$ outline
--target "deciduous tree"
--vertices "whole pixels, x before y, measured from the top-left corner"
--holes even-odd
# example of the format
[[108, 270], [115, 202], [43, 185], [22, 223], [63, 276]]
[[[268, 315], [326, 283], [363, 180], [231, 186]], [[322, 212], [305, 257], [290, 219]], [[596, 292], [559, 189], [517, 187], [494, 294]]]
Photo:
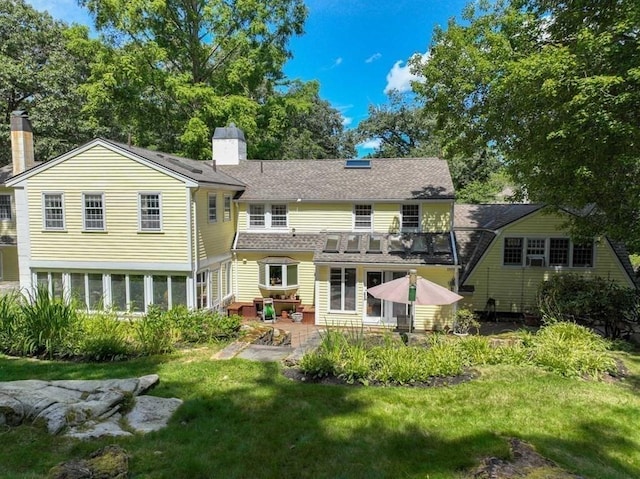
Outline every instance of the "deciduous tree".
[[640, 81], [640, 51], [639, 45], [640, 4], [635, 0], [580, 2], [563, 2], [552, 0], [511, 0], [478, 10], [467, 8], [462, 24], [451, 20], [445, 29], [435, 30], [429, 59], [413, 64], [426, 81], [414, 84], [416, 91], [437, 119], [445, 151], [468, 155], [487, 145], [495, 148], [504, 159], [514, 180], [521, 185], [530, 200], [544, 202], [554, 208], [570, 207], [585, 214], [575, 215], [571, 224], [576, 235], [607, 234], [640, 250]]

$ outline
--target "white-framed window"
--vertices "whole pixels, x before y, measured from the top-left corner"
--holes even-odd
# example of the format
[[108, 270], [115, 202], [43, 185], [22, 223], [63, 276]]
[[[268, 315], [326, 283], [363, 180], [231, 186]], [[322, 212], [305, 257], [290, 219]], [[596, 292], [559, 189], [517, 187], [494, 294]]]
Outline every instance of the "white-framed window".
[[420, 232], [420, 204], [406, 204], [401, 206], [401, 232]]
[[231, 199], [232, 201], [231, 195], [229, 195], [225, 194], [223, 199], [224, 201], [224, 215], [223, 220], [226, 221], [230, 221], [231, 219]]
[[581, 268], [590, 267], [594, 267], [594, 260], [593, 258], [594, 254], [593, 242], [588, 243], [578, 244], [573, 244], [572, 253], [572, 266]]
[[198, 272], [196, 276], [196, 309], [207, 309], [210, 305], [209, 301], [210, 281], [210, 277], [209, 270], [203, 270], [205, 271]]
[[298, 263], [284, 260], [281, 261], [273, 260], [267, 261], [259, 261], [259, 286], [264, 289], [277, 290], [292, 290], [298, 288]]
[[505, 237], [503, 244], [503, 265], [507, 266], [550, 267], [561, 267], [582, 268], [594, 266], [594, 249], [593, 242], [581, 244], [574, 243], [570, 238], [555, 237], [547, 238], [535, 237], [531, 238], [519, 237]]
[[140, 231], [162, 231], [162, 214], [161, 193], [139, 193], [139, 225]]
[[262, 204], [249, 204], [249, 228], [266, 228], [266, 223], [265, 206]]
[[209, 223], [213, 223], [217, 222], [217, 193], [208, 193], [208, 219]]
[[64, 213], [64, 197], [63, 193], [43, 193], [43, 226], [45, 230], [65, 230]]
[[570, 242], [569, 238], [549, 238], [549, 266], [569, 266], [570, 262]]
[[373, 210], [372, 205], [360, 204], [356, 204], [354, 207], [354, 229], [359, 230], [364, 230], [371, 231], [372, 229], [373, 223], [372, 219], [373, 215]]
[[223, 293], [225, 298], [231, 295], [233, 291], [232, 282], [232, 265], [230, 261], [222, 264], [222, 267], [224, 271], [224, 291]]
[[78, 307], [92, 311], [96, 311], [108, 308], [118, 312], [145, 312], [147, 304], [154, 304], [164, 309], [171, 308], [181, 305], [187, 305], [187, 275], [158, 274], [146, 276], [138, 273], [113, 272], [37, 272], [35, 279], [39, 285], [46, 285], [51, 294], [57, 297], [63, 297], [63, 284], [64, 286], [64, 297], [74, 301]]
[[103, 231], [106, 229], [105, 224], [104, 197], [104, 193], [83, 193], [83, 223], [85, 231]]
[[0, 194], [0, 221], [5, 221], [12, 220], [11, 194]]
[[272, 228], [276, 229], [281, 228], [286, 228], [288, 224], [288, 210], [286, 204], [249, 204], [247, 212], [249, 229], [259, 229]]
[[271, 214], [270, 223], [272, 228], [287, 228], [287, 204], [271, 204]]
[[354, 312], [356, 309], [356, 268], [331, 268], [330, 273], [329, 298], [329, 309], [335, 311], [345, 311]]

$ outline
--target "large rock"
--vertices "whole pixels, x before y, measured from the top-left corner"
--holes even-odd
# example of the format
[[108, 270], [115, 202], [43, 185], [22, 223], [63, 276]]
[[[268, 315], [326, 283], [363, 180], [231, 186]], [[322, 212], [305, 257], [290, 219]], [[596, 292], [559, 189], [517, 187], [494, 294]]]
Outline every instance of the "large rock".
[[184, 401], [176, 398], [164, 398], [149, 396], [137, 396], [133, 409], [125, 416], [129, 426], [135, 431], [145, 433], [162, 429], [167, 425], [168, 421], [173, 414]]
[[[154, 374], [138, 378], [103, 380], [87, 380], [45, 381], [33, 380], [6, 382], [0, 382], [0, 425], [17, 426], [24, 422], [43, 425], [52, 435], [64, 432], [69, 435], [83, 439], [106, 436], [124, 436], [132, 434], [126, 424], [127, 420], [132, 422], [131, 430], [142, 433], [159, 429], [166, 426], [168, 420], [183, 401], [176, 399], [156, 398], [148, 396], [140, 396], [157, 385], [159, 381], [158, 375]], [[120, 425], [125, 414], [125, 429]]]

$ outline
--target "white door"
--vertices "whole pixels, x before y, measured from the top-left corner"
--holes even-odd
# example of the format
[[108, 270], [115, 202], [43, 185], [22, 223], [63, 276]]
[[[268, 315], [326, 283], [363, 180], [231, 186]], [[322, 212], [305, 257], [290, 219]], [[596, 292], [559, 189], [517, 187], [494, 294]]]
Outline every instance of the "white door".
[[[406, 318], [408, 311], [408, 304], [380, 300], [367, 293], [364, 323], [374, 325], [381, 325], [389, 327], [396, 327], [398, 324], [398, 317]], [[366, 286], [367, 288], [405, 276], [407, 273], [404, 271], [368, 271], [366, 274]]]

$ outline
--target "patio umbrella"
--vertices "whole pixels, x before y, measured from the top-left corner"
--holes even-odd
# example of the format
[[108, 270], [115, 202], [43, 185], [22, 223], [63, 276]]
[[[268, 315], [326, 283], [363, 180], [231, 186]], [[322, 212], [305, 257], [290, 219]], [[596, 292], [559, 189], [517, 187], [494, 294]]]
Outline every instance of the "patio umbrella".
[[[464, 297], [448, 289], [417, 275], [413, 271], [408, 275], [367, 289], [368, 293], [377, 298], [389, 301], [408, 304], [427, 305], [445, 305], [455, 303]], [[410, 293], [412, 282], [412, 275], [415, 279], [415, 296]], [[410, 332], [413, 324], [413, 318], [411, 317]], [[414, 309], [412, 306], [412, 317]]]

